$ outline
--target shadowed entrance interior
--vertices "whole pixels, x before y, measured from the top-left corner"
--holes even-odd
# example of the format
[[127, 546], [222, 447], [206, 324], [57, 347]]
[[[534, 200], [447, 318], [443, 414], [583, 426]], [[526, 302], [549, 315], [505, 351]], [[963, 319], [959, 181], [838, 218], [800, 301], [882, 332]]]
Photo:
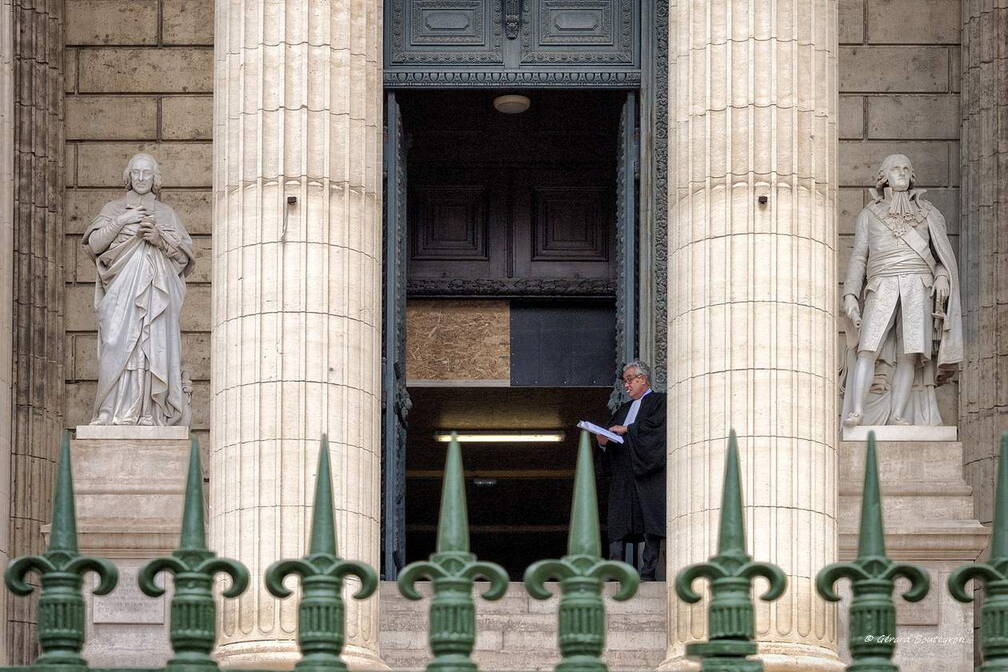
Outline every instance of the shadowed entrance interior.
[[604, 423], [616, 366], [617, 221], [620, 118], [627, 95], [619, 91], [526, 91], [531, 107], [523, 114], [505, 115], [494, 109], [493, 100], [504, 91], [426, 91], [397, 93], [405, 134], [407, 239], [406, 378], [413, 407], [409, 415], [405, 455], [405, 524], [407, 561], [426, 557], [434, 548], [445, 444], [434, 441], [436, 431], [564, 431], [565, 439], [558, 443], [471, 443], [463, 445], [473, 552], [500, 563], [517, 579], [531, 561], [564, 554], [579, 418]]

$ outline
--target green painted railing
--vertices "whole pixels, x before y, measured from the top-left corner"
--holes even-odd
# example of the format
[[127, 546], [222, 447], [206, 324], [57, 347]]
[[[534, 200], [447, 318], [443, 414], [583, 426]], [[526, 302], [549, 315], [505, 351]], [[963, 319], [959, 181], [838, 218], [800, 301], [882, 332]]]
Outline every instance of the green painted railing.
[[[536, 561], [525, 573], [525, 587], [536, 600], [550, 597], [546, 581], [559, 580], [558, 641], [561, 657], [557, 672], [604, 672], [606, 617], [601, 592], [606, 579], [621, 583], [613, 599], [626, 600], [635, 594], [640, 580], [630, 565], [602, 559], [592, 451], [588, 433], [582, 433], [578, 452], [567, 554], [560, 559]], [[786, 577], [776, 565], [752, 560], [746, 547], [737, 442], [733, 431], [727, 448], [717, 553], [706, 562], [683, 568], [675, 578], [676, 593], [688, 603], [702, 599], [692, 586], [697, 578], [709, 579], [709, 640], [688, 645], [687, 654], [701, 663], [703, 672], [760, 672], [764, 667], [755, 655], [752, 579], [760, 575], [770, 582], [762, 600], [773, 601], [785, 593]], [[492, 600], [502, 598], [508, 586], [505, 570], [470, 553], [461, 450], [453, 439], [447, 453], [436, 549], [427, 561], [409, 564], [399, 577], [399, 590], [407, 599], [420, 599], [415, 581], [426, 577], [431, 583], [429, 642], [434, 657], [427, 669], [433, 672], [476, 672], [470, 657], [477, 636], [472, 582], [480, 576], [490, 581], [483, 597]], [[29, 571], [39, 574], [38, 636], [41, 654], [32, 666], [0, 669], [76, 672], [89, 669], [81, 655], [85, 634], [82, 573], [93, 570], [100, 580], [94, 594], [106, 594], [115, 588], [119, 573], [110, 561], [81, 555], [78, 551], [68, 434], [61, 446], [48, 551], [12, 560], [4, 574], [8, 589], [23, 596], [34, 589], [24, 581]], [[302, 672], [346, 672], [340, 656], [344, 643], [343, 580], [352, 574], [361, 581], [354, 599], [368, 598], [377, 587], [377, 573], [365, 564], [338, 557], [328, 446], [322, 437], [311, 532], [306, 556], [276, 562], [265, 571], [265, 587], [278, 598], [292, 594], [282, 583], [289, 574], [301, 580], [298, 639], [302, 658], [295, 668]], [[892, 660], [896, 640], [894, 578], [902, 575], [912, 583], [903, 596], [908, 601], [922, 600], [929, 590], [928, 575], [918, 566], [894, 563], [886, 555], [874, 433], [868, 436], [858, 558], [852, 562], [830, 564], [817, 575], [816, 588], [826, 600], [839, 601], [833, 583], [842, 578], [851, 579], [850, 640], [851, 672], [897, 672]], [[212, 593], [213, 575], [225, 572], [232, 582], [222, 596], [234, 599], [248, 588], [249, 574], [240, 562], [218, 557], [206, 547], [199, 447], [192, 441], [179, 548], [169, 556], [154, 559], [141, 570], [137, 580], [143, 593], [156, 597], [165, 593], [154, 577], [164, 570], [175, 575], [169, 631], [174, 656], [164, 669], [170, 672], [217, 672], [211, 655], [216, 639], [216, 608]], [[953, 598], [969, 602], [965, 584], [974, 579], [984, 582], [987, 595], [982, 611], [983, 672], [1008, 672], [1008, 437], [1002, 437], [991, 554], [987, 562], [969, 564], [950, 574], [948, 585]]]

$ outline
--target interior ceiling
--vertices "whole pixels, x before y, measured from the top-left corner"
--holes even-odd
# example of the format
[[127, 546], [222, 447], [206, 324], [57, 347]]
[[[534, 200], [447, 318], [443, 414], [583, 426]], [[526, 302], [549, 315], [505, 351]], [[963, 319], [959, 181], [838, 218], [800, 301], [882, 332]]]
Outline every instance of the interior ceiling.
[[[625, 93], [618, 91], [471, 91], [445, 90], [416, 92], [406, 91], [397, 93], [403, 112], [405, 129], [411, 140], [408, 154], [410, 162], [459, 163], [544, 163], [559, 162], [567, 165], [585, 163], [614, 165], [617, 154], [617, 130]], [[521, 93], [530, 97], [531, 105], [528, 111], [518, 114], [503, 114], [493, 108], [493, 98], [504, 93]]]
[[531, 429], [575, 431], [574, 425], [581, 419], [592, 419], [601, 423], [610, 415], [605, 405], [611, 391], [606, 388], [524, 388], [502, 387], [410, 387], [409, 392], [414, 405], [409, 417], [410, 433], [452, 430], [527, 430]]

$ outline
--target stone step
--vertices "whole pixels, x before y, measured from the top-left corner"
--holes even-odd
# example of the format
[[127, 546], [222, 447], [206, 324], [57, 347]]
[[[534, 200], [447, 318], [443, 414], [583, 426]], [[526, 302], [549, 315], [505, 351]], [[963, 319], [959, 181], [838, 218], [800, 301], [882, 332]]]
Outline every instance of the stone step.
[[[504, 598], [493, 603], [477, 598], [477, 639], [472, 659], [484, 670], [550, 670], [559, 660], [557, 645], [557, 596], [542, 601], [531, 599], [520, 582], [511, 582]], [[638, 595], [624, 603], [606, 599], [607, 627], [605, 660], [613, 670], [655, 669], [666, 656], [666, 613], [667, 585], [661, 581], [641, 584]], [[383, 660], [395, 670], [421, 670], [430, 660], [431, 655], [427, 647], [428, 599], [416, 602], [401, 597], [394, 582], [381, 582], [381, 625], [380, 646]], [[426, 597], [430, 594], [430, 583], [418, 583], [418, 591]], [[611, 595], [616, 588], [615, 584], [607, 584], [603, 593]], [[547, 587], [555, 593], [557, 585], [551, 584]], [[477, 584], [477, 590], [480, 594], [485, 585]]]

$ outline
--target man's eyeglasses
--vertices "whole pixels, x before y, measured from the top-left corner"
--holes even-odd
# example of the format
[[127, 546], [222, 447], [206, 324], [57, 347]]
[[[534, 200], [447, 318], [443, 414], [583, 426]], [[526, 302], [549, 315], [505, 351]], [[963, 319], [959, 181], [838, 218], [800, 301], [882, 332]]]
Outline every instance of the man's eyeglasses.
[[626, 377], [622, 377], [622, 382], [625, 384], [631, 384], [633, 380], [638, 379], [636, 378], [642, 377], [643, 374], [637, 374], [632, 376]]

